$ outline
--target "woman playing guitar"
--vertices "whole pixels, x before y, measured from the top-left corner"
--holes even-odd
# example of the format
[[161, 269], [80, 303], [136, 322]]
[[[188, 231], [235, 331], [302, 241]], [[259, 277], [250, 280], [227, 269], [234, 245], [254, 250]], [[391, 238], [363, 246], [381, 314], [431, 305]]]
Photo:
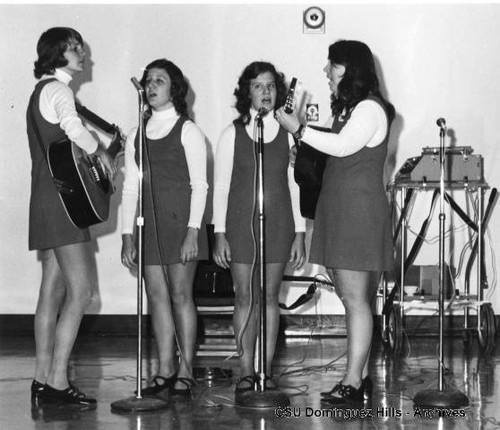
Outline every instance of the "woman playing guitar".
[[329, 47], [328, 63], [323, 69], [329, 81], [333, 122], [331, 132], [323, 132], [301, 125], [296, 113], [287, 114], [282, 108], [276, 112], [276, 118], [282, 126], [301, 140], [328, 156], [315, 216], [315, 222], [309, 262], [325, 266], [345, 307], [348, 346], [347, 353], [347, 368], [343, 379], [330, 390], [323, 393], [324, 399], [334, 406], [352, 403], [362, 403], [364, 398], [371, 396], [372, 384], [367, 373], [373, 326], [373, 320], [370, 306], [376, 287], [376, 275], [381, 271], [390, 270], [393, 264], [390, 216], [388, 203], [383, 182], [383, 167], [386, 156], [390, 125], [394, 117], [394, 108], [380, 93], [373, 56], [368, 46], [361, 42], [340, 40]]
[[88, 230], [75, 227], [66, 214], [48, 167], [46, 151], [51, 142], [67, 137], [89, 154], [94, 154], [99, 157], [110, 177], [115, 175], [115, 167], [111, 158], [86, 129], [77, 115], [73, 93], [68, 85], [74, 75], [83, 71], [86, 56], [81, 35], [71, 28], [54, 27], [41, 34], [37, 47], [38, 58], [35, 64], [34, 74], [39, 80], [31, 97], [27, 112], [28, 135], [32, 166], [32, 175], [29, 221], [29, 250], [40, 250], [42, 265], [42, 278], [35, 319], [36, 363], [35, 376], [31, 386], [32, 401], [42, 399], [44, 404], [73, 404], [95, 408], [96, 400], [83, 394], [68, 381], [68, 362], [78, 331], [82, 317], [91, 299], [96, 282], [95, 264]]

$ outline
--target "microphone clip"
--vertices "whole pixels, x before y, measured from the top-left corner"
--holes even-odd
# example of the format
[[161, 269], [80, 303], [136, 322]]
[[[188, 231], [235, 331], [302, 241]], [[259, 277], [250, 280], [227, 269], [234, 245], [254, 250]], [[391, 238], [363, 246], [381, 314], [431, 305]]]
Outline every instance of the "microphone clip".
[[260, 120], [264, 117], [269, 113], [269, 110], [264, 107], [260, 107], [258, 111], [256, 116], [256, 120]]

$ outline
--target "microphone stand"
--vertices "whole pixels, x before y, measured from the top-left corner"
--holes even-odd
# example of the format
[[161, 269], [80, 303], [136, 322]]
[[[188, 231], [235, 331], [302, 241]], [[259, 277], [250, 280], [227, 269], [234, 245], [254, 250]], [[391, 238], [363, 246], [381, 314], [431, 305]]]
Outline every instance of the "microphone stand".
[[[259, 352], [258, 359], [258, 369], [259, 381], [257, 390], [245, 392], [234, 400], [238, 406], [261, 409], [266, 408], [275, 408], [279, 406], [288, 406], [290, 403], [288, 397], [277, 389], [270, 390], [266, 390], [266, 369], [267, 365], [266, 330], [267, 326], [266, 321], [266, 299], [265, 234], [264, 186], [264, 140], [263, 133], [264, 129], [263, 118], [268, 112], [262, 112], [260, 110], [255, 119], [258, 131], [258, 138], [255, 144], [255, 150], [257, 153], [258, 217], [259, 223], [259, 241], [258, 260], [259, 270], [260, 292], [259, 327], [258, 348]], [[249, 288], [254, 288], [251, 284]]]
[[168, 402], [158, 397], [142, 397], [142, 324], [143, 302], [143, 286], [144, 282], [143, 271], [143, 248], [144, 226], [143, 201], [144, 163], [144, 148], [146, 143], [145, 134], [144, 116], [145, 110], [145, 97], [144, 90], [135, 77], [131, 79], [138, 92], [139, 108], [139, 116], [138, 135], [139, 143], [138, 148], [139, 170], [138, 177], [139, 181], [138, 194], [137, 234], [138, 242], [137, 249], [138, 253], [137, 278], [137, 352], [136, 375], [136, 396], [116, 401], [111, 404], [112, 411], [123, 412], [137, 411], [137, 412], [163, 409], [168, 406]]
[[440, 118], [437, 123], [440, 127], [440, 203], [439, 226], [439, 295], [438, 299], [439, 321], [439, 340], [438, 385], [438, 389], [425, 389], [418, 392], [414, 398], [414, 405], [421, 407], [450, 408], [456, 409], [468, 406], [469, 402], [465, 394], [458, 390], [453, 388], [449, 388], [445, 390], [443, 374], [444, 368], [444, 350], [443, 346], [444, 336], [444, 312], [445, 290], [445, 222], [446, 217], [445, 212], [445, 189], [444, 185], [445, 171], [444, 167], [445, 163], [445, 148], [444, 144], [446, 128], [444, 119]]

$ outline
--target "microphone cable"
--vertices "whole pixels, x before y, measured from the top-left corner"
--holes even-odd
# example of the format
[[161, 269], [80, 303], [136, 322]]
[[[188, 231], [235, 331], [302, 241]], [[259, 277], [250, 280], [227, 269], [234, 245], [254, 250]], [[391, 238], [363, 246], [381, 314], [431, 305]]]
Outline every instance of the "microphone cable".
[[[250, 227], [252, 239], [253, 251], [253, 257], [251, 265], [251, 269], [249, 283], [249, 288], [250, 302], [247, 309], [243, 323], [239, 331], [235, 335], [236, 345], [237, 351], [226, 358], [224, 361], [227, 361], [234, 357], [240, 358], [245, 353], [242, 343], [243, 336], [248, 327], [254, 308], [254, 288], [255, 272], [257, 267], [258, 253], [258, 246], [255, 228], [255, 223], [254, 221], [257, 209], [256, 202], [258, 189], [257, 191], [258, 171], [257, 166], [258, 164], [257, 159], [257, 155], [254, 144], [253, 156], [254, 160], [253, 191], [252, 206], [250, 221]], [[257, 132], [257, 121], [254, 122], [253, 137], [253, 142], [256, 142]], [[244, 131], [246, 133], [245, 128]]]
[[146, 130], [147, 121], [145, 125], [145, 149], [144, 153], [146, 156], [146, 164], [149, 170], [149, 175], [146, 175], [149, 186], [149, 195], [152, 204], [153, 224], [156, 240], [156, 246], [160, 262], [162, 272], [165, 283], [167, 296], [167, 306], [172, 317], [175, 342], [178, 350], [180, 359], [184, 361], [184, 357], [180, 343], [178, 334], [175, 322], [175, 318], [171, 302], [171, 295], [169, 289], [169, 281], [163, 261], [164, 253], [164, 247], [160, 240], [158, 228], [158, 222], [156, 208], [156, 201], [154, 193], [154, 186], [153, 182], [150, 156]]

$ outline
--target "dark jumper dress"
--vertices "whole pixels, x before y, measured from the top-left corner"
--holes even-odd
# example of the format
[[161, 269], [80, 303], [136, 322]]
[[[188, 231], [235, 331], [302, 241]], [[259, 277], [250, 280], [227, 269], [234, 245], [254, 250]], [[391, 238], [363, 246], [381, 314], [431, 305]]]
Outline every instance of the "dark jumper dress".
[[[182, 128], [188, 117], [180, 117], [168, 135], [160, 139], [147, 139], [147, 155], [144, 167], [144, 265], [172, 264], [181, 262], [181, 246], [186, 234], [190, 213], [191, 191], [189, 172], [185, 154], [181, 141]], [[199, 250], [197, 260], [206, 260], [208, 256], [208, 241], [204, 221], [197, 238]], [[138, 164], [138, 135], [135, 137], [135, 159]]]
[[40, 94], [44, 86], [56, 79], [49, 79], [38, 82], [30, 99], [27, 111], [27, 130], [32, 163], [31, 178], [31, 192], [29, 214], [29, 250], [43, 250], [91, 240], [88, 229], [80, 229], [72, 223], [64, 208], [59, 195], [53, 182], [46, 159], [41, 150], [31, 119], [31, 110], [33, 109], [34, 119], [41, 135], [43, 148], [47, 148], [50, 143], [63, 139], [67, 136], [58, 124], [52, 124], [44, 119], [39, 108]]
[[[356, 153], [346, 157], [328, 157], [316, 211], [309, 261], [329, 268], [367, 271], [380, 271], [391, 270], [393, 266], [392, 232], [389, 206], [383, 183], [383, 168], [387, 152], [389, 132], [382, 143], [373, 148], [365, 147]], [[338, 134], [349, 120], [350, 114], [342, 120], [335, 116], [331, 131]], [[373, 100], [383, 106], [379, 98], [369, 97]]]
[[[295, 235], [295, 231], [287, 172], [289, 161], [289, 148], [287, 132], [281, 126], [275, 140], [264, 144], [263, 158], [264, 184], [265, 240], [265, 263], [283, 263], [289, 261], [290, 251]], [[226, 234], [231, 250], [231, 262], [236, 263], [242, 263], [251, 264], [254, 258], [254, 241], [252, 237], [251, 225], [254, 202], [254, 181], [255, 175], [254, 142], [248, 135], [242, 122], [234, 120], [235, 132], [234, 162], [229, 193], [226, 226]], [[253, 220], [255, 228], [255, 234], [258, 241], [258, 207]]]

